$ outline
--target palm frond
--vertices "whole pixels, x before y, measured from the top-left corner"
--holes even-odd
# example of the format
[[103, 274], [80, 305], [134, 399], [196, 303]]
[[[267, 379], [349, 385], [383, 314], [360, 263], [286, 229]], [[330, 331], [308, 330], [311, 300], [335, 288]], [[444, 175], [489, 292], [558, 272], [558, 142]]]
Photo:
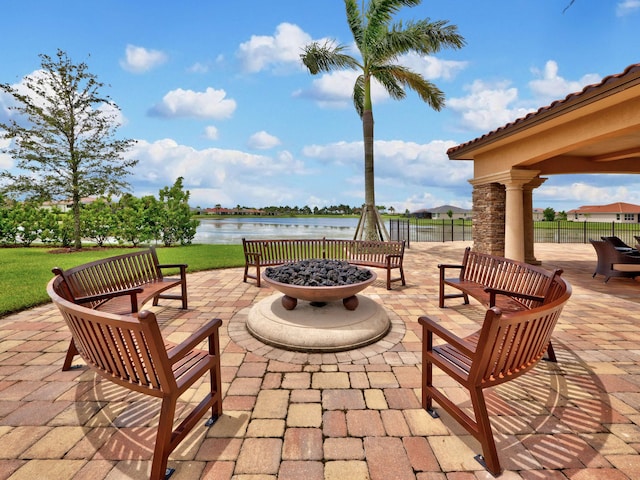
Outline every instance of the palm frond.
[[347, 20], [355, 42], [359, 49], [362, 49], [364, 38], [364, 28], [362, 16], [358, 6], [357, 0], [345, 0], [345, 5]]
[[337, 45], [328, 41], [321, 45], [317, 42], [313, 42], [305, 46], [303, 52], [300, 56], [303, 63], [314, 76], [320, 72], [328, 72], [335, 69], [351, 69], [356, 70], [362, 67], [354, 57], [343, 53], [347, 47], [343, 45]]
[[406, 97], [406, 93], [402, 85], [402, 76], [398, 76], [396, 72], [397, 69], [403, 67], [391, 66], [383, 66], [372, 71], [372, 76], [384, 87], [387, 92], [393, 99], [398, 100], [404, 99]]
[[422, 75], [402, 66], [393, 66], [389, 68], [389, 74], [405, 87], [414, 91], [421, 99], [435, 110], [438, 111], [444, 107], [445, 101], [445, 95], [435, 84], [425, 79]]

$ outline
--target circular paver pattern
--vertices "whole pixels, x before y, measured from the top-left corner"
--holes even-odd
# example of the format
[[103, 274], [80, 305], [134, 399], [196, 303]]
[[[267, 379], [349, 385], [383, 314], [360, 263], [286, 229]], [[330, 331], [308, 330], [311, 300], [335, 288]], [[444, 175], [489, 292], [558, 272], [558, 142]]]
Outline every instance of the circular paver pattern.
[[[366, 363], [367, 359], [384, 353], [392, 349], [402, 341], [406, 331], [405, 325], [398, 315], [366, 296], [359, 296], [360, 304], [355, 311], [347, 311], [340, 302], [332, 302], [322, 307], [315, 307], [306, 302], [301, 302], [294, 310], [288, 311], [283, 308], [280, 301], [282, 294], [274, 294], [251, 306], [237, 312], [228, 323], [229, 338], [249, 352], [271, 359], [303, 364]], [[288, 329], [297, 330], [298, 340], [288, 340], [289, 344], [304, 343], [295, 352], [291, 349], [297, 345], [283, 347], [278, 343]], [[340, 347], [309, 348], [310, 345], [328, 343], [341, 343]], [[248, 329], [249, 324], [253, 330], [259, 329], [258, 337], [266, 335], [270, 338], [263, 341], [250, 333]], [[318, 329], [317, 323], [322, 323], [322, 327]]]

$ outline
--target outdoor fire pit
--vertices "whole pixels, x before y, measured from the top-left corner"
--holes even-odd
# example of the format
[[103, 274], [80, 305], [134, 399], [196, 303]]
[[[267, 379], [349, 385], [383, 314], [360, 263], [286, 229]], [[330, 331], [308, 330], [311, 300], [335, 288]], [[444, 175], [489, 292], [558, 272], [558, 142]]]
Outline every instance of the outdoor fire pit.
[[278, 267], [269, 267], [262, 273], [262, 279], [275, 289], [284, 294], [281, 300], [283, 307], [287, 310], [292, 310], [296, 307], [298, 300], [310, 301], [313, 306], [322, 306], [329, 302], [342, 300], [344, 307], [348, 310], [355, 310], [359, 304], [357, 294], [376, 280], [377, 275], [368, 269], [360, 268], [343, 261], [327, 260], [306, 260], [291, 263]]

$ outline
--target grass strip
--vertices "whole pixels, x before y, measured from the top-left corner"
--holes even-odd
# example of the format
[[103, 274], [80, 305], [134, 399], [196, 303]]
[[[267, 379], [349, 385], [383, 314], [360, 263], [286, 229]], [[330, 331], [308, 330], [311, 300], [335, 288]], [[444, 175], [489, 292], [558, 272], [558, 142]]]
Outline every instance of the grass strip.
[[[70, 252], [65, 249], [57, 249], [49, 247], [31, 247], [29, 248], [0, 248], [0, 318], [9, 314], [49, 302], [50, 300], [46, 292], [46, 285], [53, 275], [51, 271], [54, 267], [67, 268], [123, 253], [131, 248], [109, 248], [99, 249], [91, 248]], [[217, 245], [199, 244], [190, 246], [156, 247], [160, 264], [188, 263], [187, 273], [206, 270], [244, 266], [242, 245]], [[172, 274], [171, 270], [163, 273]]]

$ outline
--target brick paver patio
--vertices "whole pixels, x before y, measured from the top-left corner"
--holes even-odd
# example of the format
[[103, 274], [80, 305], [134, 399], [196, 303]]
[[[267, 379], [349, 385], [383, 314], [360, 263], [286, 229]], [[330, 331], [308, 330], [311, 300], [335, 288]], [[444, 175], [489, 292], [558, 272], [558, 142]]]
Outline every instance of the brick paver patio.
[[[259, 480], [464, 480], [492, 478], [472, 457], [480, 451], [478, 443], [447, 415], [433, 420], [420, 406], [421, 336], [417, 316], [428, 314], [461, 333], [470, 332], [484, 316], [479, 304], [461, 305], [455, 298], [442, 310], [437, 307], [437, 263], [459, 263], [466, 243], [412, 244], [404, 259], [408, 285], [387, 291], [381, 279], [363, 293], [384, 305], [392, 321], [391, 333], [373, 345], [345, 353], [311, 354], [283, 351], [262, 344], [246, 333], [243, 323], [252, 304], [274, 293], [269, 287], [242, 282], [242, 268], [188, 274], [190, 310], [180, 311], [178, 302], [165, 300], [156, 310], [166, 338], [179, 342], [212, 316], [224, 319], [221, 334], [224, 414], [212, 428], [197, 427], [170, 458], [169, 465], [177, 469], [172, 479]], [[553, 337], [558, 363], [541, 362], [533, 372], [493, 390], [488, 399], [505, 479], [640, 480], [640, 284], [632, 280], [591, 278], [596, 258], [591, 245], [537, 245], [536, 255], [546, 268], [563, 268], [574, 292]], [[0, 319], [0, 480], [65, 479], [147, 479], [159, 404], [151, 398], [133, 394], [99, 378], [85, 367], [66, 372], [60, 370], [70, 335], [57, 311], [49, 304]], [[442, 375], [437, 382], [449, 384], [448, 395], [463, 402], [462, 390]]]

